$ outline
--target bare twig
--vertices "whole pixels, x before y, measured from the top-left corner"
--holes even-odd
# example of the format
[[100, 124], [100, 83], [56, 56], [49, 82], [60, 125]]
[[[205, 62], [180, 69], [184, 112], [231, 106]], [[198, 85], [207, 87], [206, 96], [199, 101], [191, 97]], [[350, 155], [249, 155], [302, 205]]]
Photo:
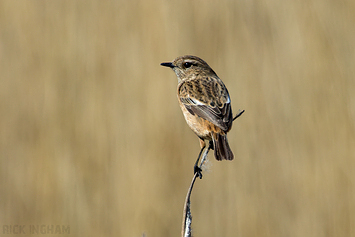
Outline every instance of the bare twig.
[[[192, 217], [190, 209], [190, 199], [193, 187], [197, 177], [200, 175], [198, 174], [200, 173], [196, 172], [193, 177], [192, 181], [188, 190], [187, 195], [185, 201], [183, 214], [182, 233], [182, 237], [191, 237], [191, 229]], [[205, 161], [209, 151], [212, 148], [209, 146], [207, 146], [202, 156], [201, 162], [199, 166], [200, 169]]]
[[242, 115], [245, 111], [245, 110], [240, 111], [239, 109], [239, 113], [233, 118], [233, 121]]

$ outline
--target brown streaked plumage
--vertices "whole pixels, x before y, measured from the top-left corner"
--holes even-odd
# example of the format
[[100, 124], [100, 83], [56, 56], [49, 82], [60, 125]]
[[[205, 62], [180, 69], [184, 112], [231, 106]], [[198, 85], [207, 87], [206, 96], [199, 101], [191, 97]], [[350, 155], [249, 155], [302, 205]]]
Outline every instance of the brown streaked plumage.
[[160, 65], [170, 67], [176, 73], [178, 80], [177, 94], [179, 103], [187, 123], [190, 127], [200, 139], [200, 144], [203, 149], [207, 145], [206, 141], [212, 142], [216, 160], [233, 160], [234, 156], [229, 146], [227, 138], [227, 132], [229, 132], [232, 126], [233, 118], [230, 98], [227, 89], [222, 81], [206, 62], [195, 56], [187, 55], [176, 58], [173, 62], [163, 63]]

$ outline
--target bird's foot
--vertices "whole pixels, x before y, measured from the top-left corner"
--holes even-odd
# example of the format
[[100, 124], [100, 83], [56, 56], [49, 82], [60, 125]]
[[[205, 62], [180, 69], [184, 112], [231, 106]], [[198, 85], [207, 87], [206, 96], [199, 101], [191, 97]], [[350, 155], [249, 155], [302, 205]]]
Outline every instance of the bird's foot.
[[198, 173], [197, 174], [197, 178], [198, 176], [201, 180], [202, 178], [202, 169], [196, 165], [194, 167], [194, 174]]

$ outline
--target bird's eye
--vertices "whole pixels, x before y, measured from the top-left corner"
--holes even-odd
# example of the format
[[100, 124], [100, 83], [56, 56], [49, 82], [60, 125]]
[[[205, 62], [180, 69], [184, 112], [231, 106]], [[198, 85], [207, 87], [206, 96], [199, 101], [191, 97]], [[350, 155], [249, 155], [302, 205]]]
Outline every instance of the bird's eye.
[[190, 62], [185, 62], [184, 65], [185, 68], [188, 68], [192, 66], [193, 64]]

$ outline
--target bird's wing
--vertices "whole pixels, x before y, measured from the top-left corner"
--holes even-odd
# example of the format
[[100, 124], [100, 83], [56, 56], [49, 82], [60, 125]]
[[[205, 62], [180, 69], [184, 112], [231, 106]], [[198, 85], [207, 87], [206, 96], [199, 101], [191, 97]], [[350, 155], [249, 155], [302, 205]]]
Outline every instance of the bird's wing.
[[206, 78], [202, 80], [198, 79], [184, 82], [179, 86], [179, 98], [181, 102], [185, 107], [192, 115], [196, 115], [214, 124], [219, 127], [224, 131], [228, 131], [232, 124], [233, 119], [231, 107], [230, 98], [227, 90], [223, 83], [220, 79], [214, 78]]

